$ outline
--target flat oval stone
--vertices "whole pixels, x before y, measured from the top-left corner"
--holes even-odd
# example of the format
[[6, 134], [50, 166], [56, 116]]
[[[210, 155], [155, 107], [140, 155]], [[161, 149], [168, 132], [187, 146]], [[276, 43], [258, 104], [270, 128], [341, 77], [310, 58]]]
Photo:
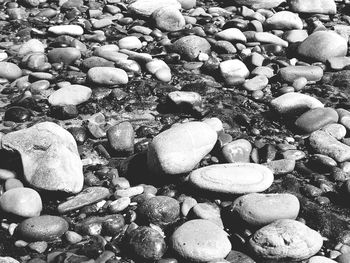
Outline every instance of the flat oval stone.
[[180, 257], [190, 261], [205, 262], [220, 258], [225, 258], [231, 249], [231, 244], [228, 238], [228, 234], [217, 225], [208, 220], [202, 219], [196, 219], [194, 220], [188, 221], [175, 230], [170, 239], [170, 246]]
[[127, 36], [119, 40], [118, 45], [120, 49], [138, 49], [142, 48], [142, 44], [140, 40], [135, 36]]
[[26, 241], [51, 241], [62, 236], [69, 228], [68, 222], [61, 217], [48, 215], [41, 215], [43, 216], [29, 218], [21, 222], [16, 229], [17, 235], [21, 238]]
[[87, 74], [87, 78], [92, 82], [96, 84], [103, 85], [114, 86], [112, 85], [127, 84], [128, 82], [128, 78], [127, 73], [123, 70], [118, 68], [106, 67], [95, 67], [88, 70]]
[[306, 78], [309, 81], [318, 81], [322, 79], [323, 75], [323, 71], [321, 67], [315, 66], [286, 66], [288, 67], [281, 68], [279, 72], [279, 74], [283, 80], [291, 83], [295, 80], [302, 77]]
[[310, 133], [319, 129], [320, 129], [326, 125], [331, 123], [335, 123], [338, 122], [338, 113], [332, 108], [316, 108], [308, 111], [301, 115], [295, 122], [296, 127], [301, 130], [301, 131], [306, 133]]
[[22, 187], [23, 188], [14, 188], [7, 191], [0, 197], [0, 208], [5, 212], [11, 213], [19, 216], [26, 217], [32, 217], [39, 216], [41, 212], [42, 208], [42, 201], [40, 196], [37, 191], [30, 188], [26, 188]]
[[28, 121], [31, 117], [32, 114], [31, 113], [28, 109], [20, 106], [13, 106], [6, 110], [4, 117], [4, 120], [8, 121], [19, 122], [23, 122]]
[[84, 102], [85, 102], [91, 97], [92, 91], [91, 89], [85, 86], [76, 84], [74, 85], [69, 85], [61, 88], [54, 92], [49, 96], [48, 101], [52, 106], [77, 105], [78, 105]]
[[84, 31], [82, 27], [78, 25], [56, 25], [58, 26], [53, 26], [49, 27], [48, 32], [50, 32], [57, 35], [65, 35], [78, 36], [83, 35]]
[[227, 162], [231, 163], [240, 162], [245, 162], [249, 163], [250, 161], [250, 154], [252, 150], [252, 146], [250, 142], [248, 140], [244, 139], [239, 139], [226, 144], [222, 149], [222, 153]]
[[72, 47], [66, 47], [64, 48], [55, 48], [50, 51], [49, 51], [47, 56], [49, 60], [50, 63], [63, 63], [68, 65], [72, 64], [77, 60], [81, 58], [81, 53], [79, 49]]
[[77, 195], [67, 201], [64, 202], [58, 205], [57, 209], [60, 214], [66, 213], [83, 207], [84, 206], [97, 202], [106, 198], [110, 195], [108, 188], [102, 187], [89, 187], [87, 188], [86, 188], [81, 192]]
[[282, 194], [263, 194], [253, 193], [251, 194], [243, 195], [235, 200], [231, 206], [231, 210], [239, 215], [241, 219], [251, 225], [256, 226], [262, 226], [267, 225], [279, 219], [295, 219], [298, 215], [300, 207], [299, 201], [297, 197], [291, 194], [286, 193]]
[[261, 192], [270, 187], [274, 179], [273, 174], [270, 169], [260, 164], [248, 163], [234, 163], [230, 164], [220, 164], [207, 166], [193, 171], [190, 175], [189, 180], [196, 187], [210, 191], [229, 194], [238, 194], [256, 192]]
[[0, 64], [0, 78], [4, 78], [10, 81], [12, 81], [22, 76], [22, 70], [15, 64], [14, 63], [1, 61]]
[[262, 228], [255, 232], [249, 241], [249, 245], [253, 252], [259, 257], [267, 259], [274, 259], [279, 260], [286, 259], [300, 261], [308, 258], [316, 254], [321, 248], [323, 244], [323, 239], [321, 235], [301, 222], [289, 219], [280, 219]]

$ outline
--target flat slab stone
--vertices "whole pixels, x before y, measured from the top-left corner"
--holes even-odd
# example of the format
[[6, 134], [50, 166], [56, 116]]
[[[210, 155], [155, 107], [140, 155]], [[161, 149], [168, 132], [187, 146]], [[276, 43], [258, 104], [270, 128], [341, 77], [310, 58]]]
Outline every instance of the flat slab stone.
[[233, 163], [229, 164], [220, 164], [207, 166], [193, 171], [190, 175], [189, 180], [193, 185], [201, 189], [219, 193], [232, 194], [237, 194], [257, 192], [261, 192], [270, 187], [274, 179], [272, 171], [263, 165], [251, 163]]

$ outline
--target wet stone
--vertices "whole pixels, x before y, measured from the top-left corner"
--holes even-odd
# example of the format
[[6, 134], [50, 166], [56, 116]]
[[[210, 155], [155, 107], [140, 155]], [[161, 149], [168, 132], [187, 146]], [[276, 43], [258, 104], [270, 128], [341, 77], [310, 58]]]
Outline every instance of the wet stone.
[[24, 122], [30, 120], [32, 114], [31, 113], [29, 110], [23, 107], [17, 106], [13, 106], [6, 110], [4, 118], [7, 121], [20, 122]]
[[191, 36], [186, 36], [181, 38], [175, 42], [174, 41], [172, 49], [176, 52], [180, 54], [182, 56], [187, 60], [196, 60], [200, 53], [204, 53], [208, 54], [210, 51], [211, 47], [208, 41], [204, 38], [197, 36], [193, 35], [189, 35]]
[[52, 63], [63, 63], [68, 65], [72, 64], [77, 60], [81, 58], [81, 53], [79, 49], [71, 47], [68, 47], [64, 48], [55, 48], [48, 52], [48, 58], [51, 64]]
[[3, 78], [7, 79], [11, 81], [12, 81], [22, 76], [22, 71], [16, 64], [8, 62], [5, 62], [1, 61], [0, 64], [0, 77]]

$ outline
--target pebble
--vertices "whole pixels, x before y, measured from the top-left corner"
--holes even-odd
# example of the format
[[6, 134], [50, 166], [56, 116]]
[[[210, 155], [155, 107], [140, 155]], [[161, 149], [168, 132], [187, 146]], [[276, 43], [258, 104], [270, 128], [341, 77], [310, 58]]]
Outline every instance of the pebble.
[[249, 76], [250, 72], [246, 66], [242, 61], [237, 59], [232, 59], [234, 60], [228, 60], [221, 62], [219, 66], [222, 77], [224, 78], [227, 84], [232, 84], [232, 85], [236, 84], [243, 83], [245, 79]]
[[290, 7], [293, 12], [303, 13], [312, 14], [316, 13], [317, 14], [329, 14], [331, 15], [336, 14], [336, 5], [334, 0], [312, 0], [307, 2], [300, 0], [291, 0], [290, 3]]
[[299, 30], [303, 29], [303, 23], [298, 14], [288, 11], [280, 11], [265, 20], [264, 25], [266, 27], [270, 29], [271, 29], [291, 30], [296, 29], [294, 30]]
[[268, 78], [264, 75], [258, 75], [250, 79], [246, 80], [243, 85], [244, 88], [249, 91], [255, 91], [264, 89], [268, 84]]
[[75, 105], [78, 105], [87, 101], [88, 101], [91, 96], [92, 92], [92, 90], [86, 86], [80, 85], [74, 84], [76, 85], [68, 85], [59, 89], [51, 94], [48, 99], [48, 102], [53, 106]]
[[0, 78], [2, 78], [6, 79], [10, 81], [17, 79], [22, 76], [22, 71], [16, 64], [9, 62], [0, 61]]
[[281, 46], [284, 47], [288, 47], [288, 42], [273, 34], [268, 32], [256, 32], [254, 36], [256, 41], [264, 43], [268, 43]]
[[279, 160], [275, 160], [262, 164], [264, 165], [272, 171], [274, 175], [282, 175], [290, 173], [293, 171], [294, 171], [295, 165], [295, 160], [291, 159], [281, 159]]
[[256, 255], [263, 258], [279, 260], [288, 259], [296, 261], [300, 261], [308, 258], [316, 254], [321, 249], [323, 242], [322, 236], [317, 232], [299, 221], [288, 219], [280, 219], [260, 229], [252, 235], [249, 241], [249, 245]]
[[55, 25], [57, 26], [52, 26], [48, 28], [48, 32], [58, 35], [64, 35], [79, 36], [83, 35], [84, 31], [82, 27], [78, 25]]
[[19, 237], [26, 241], [51, 241], [62, 236], [68, 229], [69, 226], [66, 220], [61, 217], [48, 215], [41, 215], [43, 216], [29, 218], [21, 222], [18, 226], [16, 230]]
[[23, 217], [32, 217], [39, 216], [42, 210], [42, 201], [40, 196], [37, 191], [30, 188], [26, 188], [22, 187], [23, 188], [14, 188], [7, 191], [0, 197], [0, 207], [2, 211], [6, 212]]
[[140, 40], [135, 36], [128, 36], [123, 38], [118, 41], [118, 45], [120, 49], [139, 49], [143, 46]]
[[331, 69], [337, 71], [341, 70], [350, 65], [350, 57], [349, 57], [343, 56], [345, 57], [333, 57], [327, 60], [328, 63]]
[[215, 224], [208, 220], [202, 219], [196, 219], [188, 221], [175, 230], [175, 231], [170, 238], [170, 246], [180, 257], [190, 261], [203, 262], [208, 262], [208, 261], [220, 258], [225, 258], [231, 249], [231, 244], [227, 236], [227, 233]]
[[341, 139], [345, 138], [347, 132], [346, 128], [342, 125], [338, 123], [331, 123], [321, 128], [321, 130], [325, 131], [327, 133], [338, 140], [343, 140]]
[[201, 122], [189, 122], [171, 128], [162, 132], [154, 138], [148, 148], [147, 157], [147, 161], [150, 171], [156, 174], [169, 174], [171, 175], [189, 172], [197, 165], [202, 158], [212, 150], [217, 140], [217, 134], [208, 124]]
[[309, 263], [335, 263], [338, 261], [335, 261], [329, 258], [322, 256], [314, 256], [310, 258], [308, 262]]
[[214, 223], [223, 229], [224, 228], [223, 221], [222, 221], [219, 207], [217, 205], [210, 203], [198, 203], [193, 206], [190, 212], [189, 218], [193, 218], [200, 219], [205, 219], [210, 221]]
[[151, 0], [138, 0], [128, 5], [128, 10], [133, 13], [148, 17], [152, 15], [152, 13], [158, 9], [158, 8], [172, 6], [178, 9], [182, 8], [181, 7], [181, 3], [176, 0], [160, 0], [156, 2], [155, 2]]
[[161, 81], [168, 82], [171, 80], [171, 71], [168, 65], [162, 60], [156, 59], [152, 59], [151, 61], [147, 62], [145, 66], [148, 71], [156, 76], [157, 79]]
[[186, 24], [185, 19], [177, 7], [173, 6], [169, 5], [171, 6], [161, 7], [159, 8], [152, 13], [152, 17], [155, 21], [155, 25], [161, 30], [171, 32], [181, 30], [185, 25]]
[[0, 180], [7, 181], [5, 180], [16, 178], [16, 172], [9, 170], [0, 168]]
[[230, 163], [243, 162], [249, 163], [250, 161], [250, 155], [252, 150], [252, 146], [250, 142], [248, 140], [244, 139], [239, 139], [231, 142], [225, 145], [222, 149], [222, 153], [226, 161]]
[[265, 194], [251, 193], [240, 197], [235, 200], [229, 210], [238, 214], [240, 218], [249, 224], [255, 226], [264, 226], [269, 224], [279, 219], [296, 219], [299, 213], [300, 206], [299, 201], [297, 197], [293, 195], [288, 193], [278, 194]]
[[107, 131], [107, 137], [110, 145], [117, 155], [126, 156], [132, 155], [134, 152], [134, 138], [135, 136], [133, 128], [130, 122], [123, 122], [116, 125], [110, 127]]
[[88, 70], [87, 75], [88, 80], [95, 84], [101, 85], [114, 86], [114, 85], [127, 84], [128, 82], [128, 77], [127, 73], [123, 70], [118, 68], [106, 67], [95, 67]]
[[80, 242], [83, 238], [81, 235], [73, 231], [66, 231], [64, 235], [66, 240], [71, 244], [75, 244]]
[[36, 39], [31, 39], [24, 43], [23, 43], [18, 51], [18, 56], [22, 57], [30, 53], [36, 53], [34, 52], [43, 53], [45, 52], [45, 46], [40, 40]]
[[0, 262], [7, 263], [18, 263], [20, 262], [15, 259], [11, 257], [0, 257]]
[[217, 33], [216, 33], [215, 37], [219, 39], [225, 40], [231, 42], [240, 42], [244, 43], [248, 41], [247, 40], [245, 36], [242, 32], [242, 31], [237, 28], [227, 28], [229, 29], [225, 29]]
[[248, 163], [233, 163], [229, 164], [220, 164], [212, 165], [197, 169], [191, 172], [189, 179], [191, 184], [200, 189], [219, 193], [234, 194], [250, 193], [255, 192], [260, 192], [264, 191], [271, 186], [274, 178], [273, 173], [266, 167], [260, 164]]
[[185, 36], [179, 39], [173, 43], [172, 47], [173, 51], [179, 53], [184, 59], [192, 61], [192, 60], [196, 60], [198, 56], [202, 53], [209, 54], [210, 50], [211, 50], [211, 46], [208, 41], [204, 38], [194, 35], [188, 35], [190, 36]]
[[32, 114], [31, 113], [28, 109], [20, 106], [14, 106], [7, 109], [4, 116], [4, 120], [9, 121], [18, 122], [25, 122], [29, 120], [30, 120]]
[[187, 216], [190, 211], [197, 203], [196, 199], [195, 199], [191, 197], [185, 197], [181, 205], [181, 215], [185, 216], [183, 217], [187, 217]]
[[19, 180], [15, 178], [9, 178], [11, 179], [7, 179], [5, 183], [5, 191], [7, 191], [14, 188], [20, 188], [24, 187], [23, 183]]
[[279, 74], [282, 79], [283, 80], [291, 83], [298, 79], [302, 78], [306, 78], [307, 81], [317, 81], [321, 80], [323, 76], [323, 69], [317, 66], [289, 66], [280, 69]]
[[81, 53], [79, 49], [72, 47], [67, 47], [65, 48], [55, 48], [50, 51], [49, 51], [47, 56], [49, 60], [50, 63], [63, 63], [68, 65], [72, 64], [77, 60], [81, 58]]
[[308, 37], [308, 32], [305, 30], [299, 30], [293, 29], [295, 30], [289, 30], [284, 32], [282, 36], [283, 39], [290, 43], [302, 42], [303, 41]]
[[345, 253], [340, 255], [336, 258], [336, 262], [341, 263], [345, 263], [349, 262], [350, 257], [350, 253]]
[[114, 196], [119, 198], [120, 197], [130, 197], [138, 195], [143, 193], [144, 189], [143, 186], [133, 186], [135, 187], [130, 187], [126, 189], [117, 189], [114, 194]]
[[258, 0], [234, 0], [234, 3], [238, 5], [241, 5], [250, 7], [254, 9], [267, 9], [274, 8], [278, 6], [285, 1], [283, 0], [266, 0], [262, 1]]
[[111, 212], [113, 213], [117, 213], [121, 212], [127, 208], [130, 205], [131, 201], [129, 197], [122, 197], [110, 203], [109, 207], [108, 207]]

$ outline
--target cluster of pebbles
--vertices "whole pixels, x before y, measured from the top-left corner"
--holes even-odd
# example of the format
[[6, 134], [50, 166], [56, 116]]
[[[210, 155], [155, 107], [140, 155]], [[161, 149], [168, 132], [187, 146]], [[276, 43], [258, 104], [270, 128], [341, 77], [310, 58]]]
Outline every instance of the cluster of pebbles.
[[350, 128], [350, 60], [347, 56], [350, 31], [349, 1], [328, 0], [226, 0], [222, 2], [187, 0], [104, 0], [22, 0], [14, 1], [0, 0], [0, 9], [0, 186], [1, 227], [0, 232], [0, 262], [60, 263], [67, 262], [147, 262], [170, 263], [184, 262], [237, 263], [272, 262], [350, 263], [350, 138], [347, 132]]

